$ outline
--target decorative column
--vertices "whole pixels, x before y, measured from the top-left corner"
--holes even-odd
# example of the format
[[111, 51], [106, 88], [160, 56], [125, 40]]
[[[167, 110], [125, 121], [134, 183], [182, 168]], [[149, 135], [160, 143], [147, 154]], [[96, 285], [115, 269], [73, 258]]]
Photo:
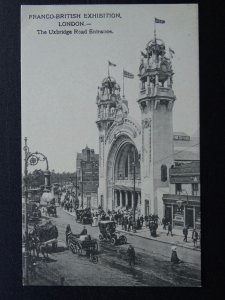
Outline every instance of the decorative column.
[[134, 205], [134, 192], [131, 192], [131, 206], [133, 209]]
[[140, 194], [141, 193], [137, 192], [138, 196], [138, 205], [142, 204], [141, 203], [141, 199]]
[[120, 200], [120, 207], [122, 204], [122, 191], [120, 189], [120, 198], [119, 196]]
[[128, 193], [129, 192], [125, 191], [125, 206], [127, 206], [128, 202]]
[[117, 206], [117, 201], [118, 203], [117, 198], [117, 190], [114, 189], [114, 196], [115, 202], [115, 206]]

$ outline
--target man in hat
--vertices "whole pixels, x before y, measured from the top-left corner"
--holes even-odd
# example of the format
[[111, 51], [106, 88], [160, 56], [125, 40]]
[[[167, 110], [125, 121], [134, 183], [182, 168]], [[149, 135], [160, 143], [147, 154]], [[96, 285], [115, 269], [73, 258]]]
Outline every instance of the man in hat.
[[198, 246], [197, 245], [198, 235], [198, 233], [194, 227], [192, 234], [192, 238], [194, 243], [194, 247]]
[[135, 251], [132, 245], [129, 245], [127, 252], [128, 255], [129, 265], [132, 266], [132, 264], [135, 265]]
[[187, 242], [188, 230], [189, 229], [185, 226], [183, 229], [183, 233], [184, 237], [183, 241]]
[[169, 221], [168, 225], [168, 229], [167, 236], [168, 236], [170, 232], [172, 237], [173, 236], [172, 231], [172, 225]]

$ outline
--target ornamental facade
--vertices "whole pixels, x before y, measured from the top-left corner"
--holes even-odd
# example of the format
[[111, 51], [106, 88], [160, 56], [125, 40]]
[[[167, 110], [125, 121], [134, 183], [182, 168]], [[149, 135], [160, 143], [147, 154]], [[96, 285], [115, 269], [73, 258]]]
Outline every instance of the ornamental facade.
[[169, 192], [169, 180], [168, 171], [173, 163], [173, 120], [172, 115], [174, 102], [176, 98], [172, 89], [173, 81], [173, 73], [171, 61], [166, 55], [165, 45], [162, 40], [155, 38], [146, 44], [146, 48], [142, 55], [140, 63], [138, 76], [140, 81], [139, 92], [137, 103], [141, 112], [141, 120], [136, 121], [129, 113], [128, 101], [123, 97], [120, 96], [120, 87], [114, 78], [109, 76], [104, 79], [98, 89], [98, 93], [96, 101], [98, 112], [98, 117], [96, 122], [99, 133], [99, 177], [98, 200], [103, 209], [116, 209], [126, 207], [132, 208], [135, 206], [137, 215], [158, 214], [161, 219], [163, 216], [163, 204], [162, 195]]

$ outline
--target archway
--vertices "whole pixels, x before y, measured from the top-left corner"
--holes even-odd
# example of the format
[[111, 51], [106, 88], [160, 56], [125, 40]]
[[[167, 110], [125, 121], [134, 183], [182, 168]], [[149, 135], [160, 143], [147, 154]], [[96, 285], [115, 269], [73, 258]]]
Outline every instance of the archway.
[[[119, 206], [121, 207], [125, 207], [127, 206], [131, 208], [136, 198], [136, 193], [135, 196], [133, 191], [134, 185], [134, 170], [135, 172], [135, 179], [140, 185], [141, 175], [139, 156], [137, 148], [131, 138], [126, 135], [120, 135], [117, 139], [112, 145], [108, 155], [107, 164], [107, 182], [106, 180], [107, 188], [107, 201], [106, 206], [110, 209], [114, 209]], [[137, 192], [138, 188], [140, 194], [140, 188], [137, 187]]]

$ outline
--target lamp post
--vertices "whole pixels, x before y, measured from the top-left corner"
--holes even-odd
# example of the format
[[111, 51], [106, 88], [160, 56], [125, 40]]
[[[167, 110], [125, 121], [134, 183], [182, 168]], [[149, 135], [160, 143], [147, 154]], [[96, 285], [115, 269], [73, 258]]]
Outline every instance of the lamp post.
[[136, 201], [135, 193], [136, 195], [135, 186], [135, 179], [136, 181], [135, 174], [135, 170], [136, 172], [135, 167], [136, 167], [135, 164], [135, 148], [133, 148], [133, 157], [134, 157], [132, 165], [133, 165], [133, 177], [134, 187], [133, 185], [134, 192], [134, 196], [133, 211], [133, 232], [136, 232], [135, 217]]
[[81, 160], [81, 185], [82, 199], [82, 203], [81, 204], [83, 210], [83, 160]]
[[48, 179], [47, 175], [49, 175], [49, 168], [48, 161], [46, 156], [39, 152], [35, 152], [31, 153], [29, 152], [29, 148], [27, 145], [27, 137], [25, 137], [25, 145], [23, 149], [25, 153], [25, 157], [24, 162], [25, 160], [24, 173], [24, 180], [25, 192], [24, 190], [25, 198], [25, 210], [24, 212], [25, 216], [24, 220], [25, 224], [25, 249], [24, 262], [25, 276], [24, 281], [24, 285], [28, 285], [29, 283], [28, 270], [28, 219], [27, 212], [28, 192], [28, 167], [29, 165], [33, 166], [37, 165], [39, 161], [45, 161], [46, 163], [46, 176], [45, 185], [46, 187], [50, 185], [49, 179]]

